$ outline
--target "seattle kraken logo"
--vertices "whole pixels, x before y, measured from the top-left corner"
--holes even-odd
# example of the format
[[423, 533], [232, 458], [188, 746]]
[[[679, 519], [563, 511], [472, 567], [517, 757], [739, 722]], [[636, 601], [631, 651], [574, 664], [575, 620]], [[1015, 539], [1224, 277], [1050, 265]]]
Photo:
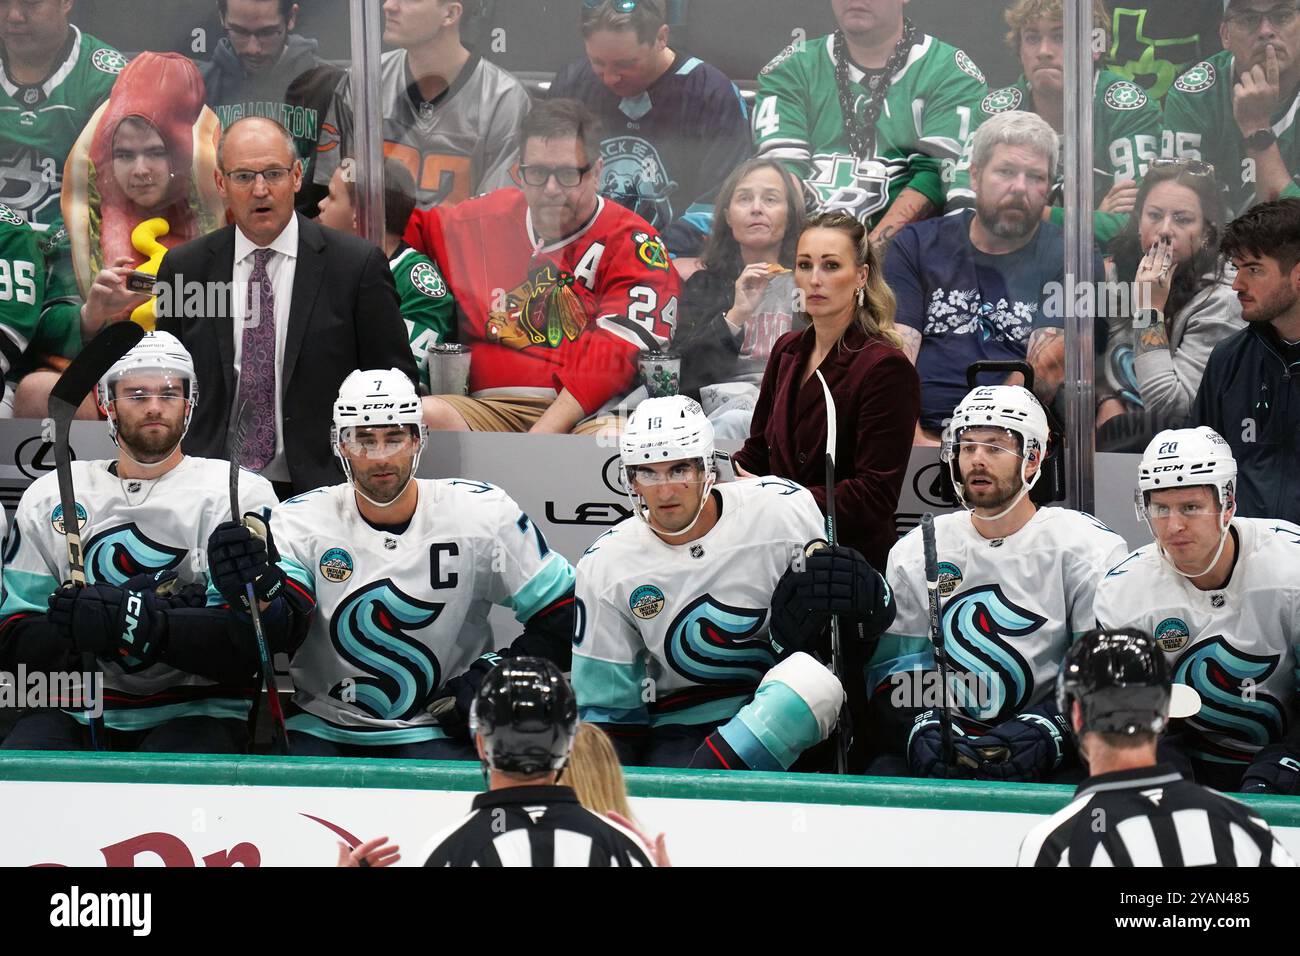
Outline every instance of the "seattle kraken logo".
[[408, 720], [420, 714], [424, 703], [440, 682], [441, 672], [439, 662], [430, 649], [411, 636], [407, 631], [419, 631], [433, 623], [442, 611], [444, 604], [420, 601], [405, 594], [387, 578], [352, 593], [336, 611], [331, 622], [331, 640], [339, 655], [367, 676], [336, 685], [329, 693], [332, 698], [351, 703], [370, 717], [387, 720]]
[[95, 583], [103, 583], [120, 586], [136, 575], [176, 569], [188, 553], [186, 549], [173, 547], [156, 542], [141, 532], [135, 522], [103, 531], [92, 538], [86, 548], [85, 567], [88, 579]]
[[[1202, 698], [1202, 706], [1197, 715], [1189, 720], [1192, 729], [1226, 735], [1261, 747], [1282, 738], [1286, 728], [1286, 716], [1282, 704], [1275, 698], [1257, 689], [1278, 669], [1278, 656], [1259, 656], [1247, 654], [1230, 646], [1220, 634], [1198, 644], [1178, 661], [1172, 679], [1192, 686]], [[1207, 757], [1248, 761], [1251, 757], [1250, 748]]]
[[767, 640], [752, 637], [761, 628], [767, 611], [736, 608], [718, 603], [706, 593], [688, 605], [670, 625], [665, 643], [665, 651], [669, 664], [681, 675], [699, 684], [757, 684], [776, 661]]
[[958, 698], [965, 696], [962, 706], [970, 716], [983, 720], [999, 719], [1019, 712], [1027, 704], [1033, 689], [1032, 671], [1022, 654], [1005, 638], [1024, 638], [1034, 633], [1046, 622], [1045, 618], [1010, 602], [997, 584], [964, 592], [944, 608], [942, 625], [946, 652], [956, 669], [980, 675], [987, 691], [982, 700], [973, 700], [958, 687]]

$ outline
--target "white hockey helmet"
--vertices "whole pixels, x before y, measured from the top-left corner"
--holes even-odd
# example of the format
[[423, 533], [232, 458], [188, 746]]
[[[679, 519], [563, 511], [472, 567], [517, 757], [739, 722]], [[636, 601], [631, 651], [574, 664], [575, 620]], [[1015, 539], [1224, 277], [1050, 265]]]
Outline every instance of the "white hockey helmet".
[[677, 535], [687, 534], [703, 510], [703, 505], [716, 479], [714, 428], [698, 403], [686, 396], [678, 395], [646, 399], [639, 403], [630, 415], [620, 441], [620, 456], [622, 477], [635, 513], [648, 523], [647, 508], [634, 492], [629, 470], [635, 466], [683, 460], [701, 459], [705, 474], [699, 509], [691, 523]]
[[[1208, 572], [1218, 560], [1226, 544], [1230, 520], [1227, 510], [1230, 500], [1235, 499], [1237, 466], [1230, 447], [1219, 434], [1207, 425], [1194, 428], [1168, 429], [1156, 434], [1145, 450], [1139, 465], [1138, 489], [1135, 495], [1135, 506], [1139, 519], [1145, 521], [1156, 539], [1159, 552], [1177, 574], [1190, 578], [1198, 577]], [[1208, 486], [1215, 489], [1220, 519], [1220, 538], [1218, 547], [1209, 563], [1200, 572], [1188, 573], [1179, 568], [1160, 544], [1151, 522], [1148, 508], [1150, 495], [1152, 491]]]
[[[941, 460], [948, 464], [954, 489], [961, 503], [967, 508], [958, 461], [957, 446], [962, 431], [969, 428], [1000, 428], [1017, 435], [1021, 443], [1021, 473], [1022, 489], [1008, 508], [987, 520], [994, 520], [1008, 513], [1036, 484], [1043, 471], [1042, 467], [1049, 441], [1049, 428], [1044, 407], [1032, 392], [1021, 386], [996, 385], [975, 387], [958, 404], [949, 423], [944, 429], [940, 454]], [[1033, 476], [1026, 478], [1025, 470], [1031, 455], [1035, 455], [1039, 466]]]
[[108, 417], [110, 437], [117, 442], [117, 425], [111, 404], [116, 400], [116, 386], [123, 377], [131, 374], [155, 372], [160, 373], [165, 379], [183, 384], [186, 401], [185, 428], [187, 432], [198, 396], [198, 385], [192, 356], [181, 342], [171, 333], [156, 330], [145, 333], [139, 342], [110, 367], [96, 385], [96, 399]]
[[423, 410], [421, 400], [409, 378], [396, 367], [385, 370], [355, 370], [343, 381], [333, 407], [333, 421], [331, 429], [331, 444], [335, 455], [339, 458], [348, 481], [356, 491], [378, 506], [384, 506], [384, 502], [375, 502], [356, 488], [349, 459], [343, 452], [342, 445], [351, 429], [395, 425], [412, 427], [418, 440], [411, 471], [412, 480], [427, 441], [427, 429], [423, 421]]

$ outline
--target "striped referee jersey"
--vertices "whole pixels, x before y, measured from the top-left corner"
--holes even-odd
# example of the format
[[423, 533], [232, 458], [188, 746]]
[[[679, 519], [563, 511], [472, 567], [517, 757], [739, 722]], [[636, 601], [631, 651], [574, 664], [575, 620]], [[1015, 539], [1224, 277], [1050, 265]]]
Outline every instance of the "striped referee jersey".
[[1029, 832], [1022, 844], [1017, 865], [1044, 867], [1219, 867], [1296, 866], [1295, 862], [1264, 821], [1243, 803], [1185, 779], [1169, 764], [1158, 765], [1097, 775], [1083, 781], [1070, 804]]
[[571, 787], [550, 785], [529, 785], [484, 792], [474, 797], [471, 814], [432, 838], [423, 854], [426, 867], [643, 867], [654, 865], [641, 841], [632, 832], [582, 807]]

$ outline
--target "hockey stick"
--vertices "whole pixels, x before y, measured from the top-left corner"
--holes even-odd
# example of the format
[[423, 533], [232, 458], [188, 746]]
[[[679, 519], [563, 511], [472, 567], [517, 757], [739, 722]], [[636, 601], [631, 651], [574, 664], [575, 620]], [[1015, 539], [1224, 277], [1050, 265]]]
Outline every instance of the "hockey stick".
[[953, 741], [951, 716], [949, 708], [949, 675], [947, 657], [941, 626], [936, 535], [933, 514], [927, 511], [921, 518], [925, 572], [928, 597], [930, 636], [941, 679], [941, 704], [939, 712], [943, 757], [945, 764], [951, 765], [953, 761]]
[[[826, 406], [827, 440], [825, 459], [826, 504], [825, 513], [825, 524], [828, 543], [833, 546], [837, 542], [835, 511], [835, 454], [837, 435], [837, 420], [834, 402], [827, 383], [819, 369], [815, 373], [822, 386]], [[847, 773], [849, 742], [852, 725], [847, 716], [847, 696], [838, 715], [835, 732], [836, 773], [841, 774]], [[843, 684], [846, 675], [845, 670], [839, 616], [833, 614], [830, 620], [832, 672]]]
[[[144, 330], [134, 322], [126, 321], [110, 325], [93, 338], [64, 370], [52, 389], [48, 400], [47, 413], [53, 428], [56, 470], [69, 568], [69, 581], [74, 588], [86, 586], [86, 579], [71, 467], [70, 426], [81, 403], [113, 365], [143, 338]], [[107, 743], [102, 716], [91, 716], [89, 705], [86, 714], [92, 745], [96, 751], [105, 749]], [[98, 669], [95, 654], [85, 651], [81, 658], [83, 671], [88, 675]]]
[[[258, 652], [263, 685], [272, 719], [272, 746], [277, 753], [288, 756], [289, 750], [284, 717], [276, 686], [274, 667], [263, 629], [254, 585], [250, 582], [245, 585], [245, 594]], [[237, 413], [232, 417], [229, 435], [230, 447], [229, 489], [232, 520], [238, 523], [244, 521], [239, 502], [240, 453], [244, 446], [250, 423], [250, 405], [245, 399], [239, 404]], [[254, 728], [257, 705], [256, 697], [253, 703]]]

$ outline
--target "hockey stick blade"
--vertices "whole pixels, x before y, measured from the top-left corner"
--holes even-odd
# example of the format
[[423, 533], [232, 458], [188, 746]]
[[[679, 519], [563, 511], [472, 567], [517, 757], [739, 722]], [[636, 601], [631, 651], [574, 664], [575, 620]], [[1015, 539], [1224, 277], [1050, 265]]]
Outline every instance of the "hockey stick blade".
[[[74, 586], [86, 585], [78, 515], [71, 468], [70, 426], [82, 401], [114, 364], [143, 338], [144, 329], [133, 322], [120, 322], [107, 327], [88, 343], [61, 374], [50, 393], [47, 409], [53, 428], [55, 461], [70, 579]], [[93, 749], [104, 750], [106, 743], [103, 718], [91, 716], [88, 708], [87, 719]], [[82, 655], [82, 671], [88, 675], [99, 670], [94, 654], [87, 652]]]

